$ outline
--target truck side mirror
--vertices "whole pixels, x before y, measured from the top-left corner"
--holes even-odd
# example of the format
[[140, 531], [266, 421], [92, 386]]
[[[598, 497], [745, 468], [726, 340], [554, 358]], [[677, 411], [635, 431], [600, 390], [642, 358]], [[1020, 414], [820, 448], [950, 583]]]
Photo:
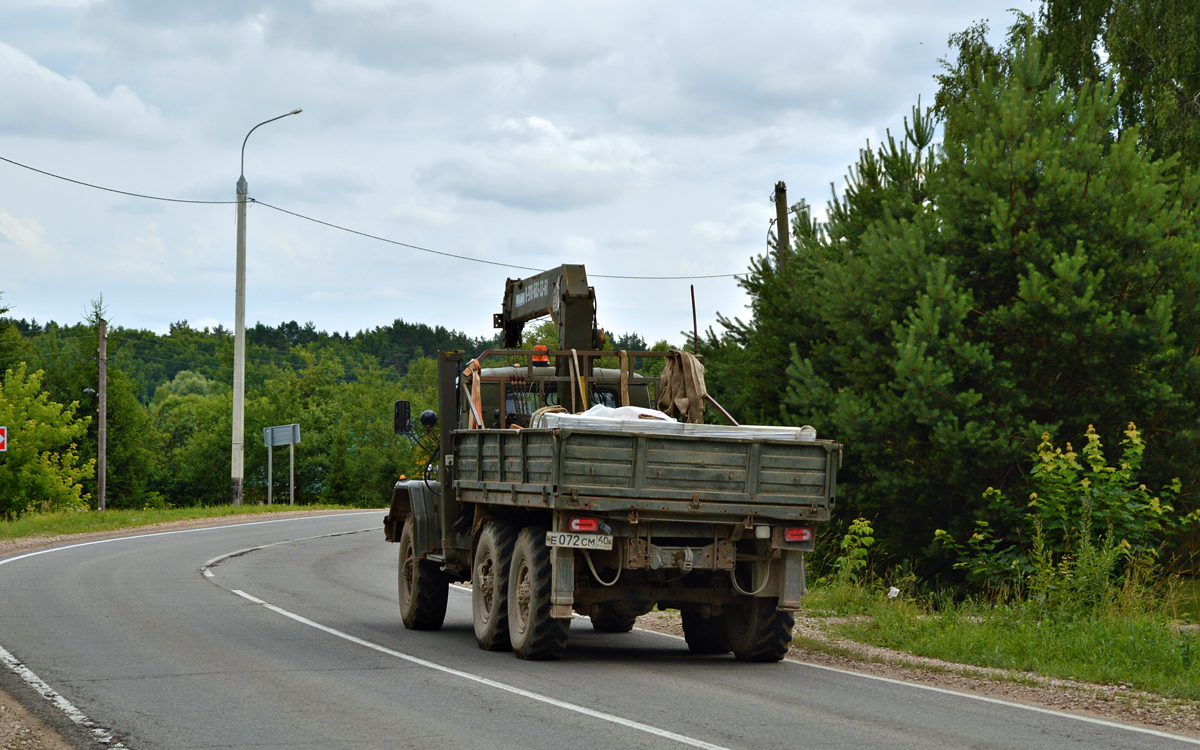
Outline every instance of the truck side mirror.
[[422, 425], [431, 430], [437, 423], [437, 414], [432, 410], [424, 410], [421, 414], [419, 419]]
[[394, 432], [397, 434], [408, 435], [411, 431], [411, 411], [410, 402], [406, 400], [397, 400], [394, 406]]

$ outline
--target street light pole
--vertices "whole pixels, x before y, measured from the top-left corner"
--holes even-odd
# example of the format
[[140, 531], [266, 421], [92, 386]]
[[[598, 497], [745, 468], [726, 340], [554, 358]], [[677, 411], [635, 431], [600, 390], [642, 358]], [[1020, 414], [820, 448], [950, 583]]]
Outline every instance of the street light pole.
[[245, 137], [241, 152], [240, 176], [236, 184], [237, 196], [237, 240], [235, 306], [235, 341], [233, 387], [231, 477], [231, 500], [233, 505], [242, 505], [244, 481], [244, 390], [245, 368], [245, 274], [246, 206], [248, 186], [244, 176], [244, 156], [246, 143], [251, 134], [259, 127], [284, 117], [301, 113], [301, 109], [297, 108], [291, 112], [262, 122], [252, 128]]

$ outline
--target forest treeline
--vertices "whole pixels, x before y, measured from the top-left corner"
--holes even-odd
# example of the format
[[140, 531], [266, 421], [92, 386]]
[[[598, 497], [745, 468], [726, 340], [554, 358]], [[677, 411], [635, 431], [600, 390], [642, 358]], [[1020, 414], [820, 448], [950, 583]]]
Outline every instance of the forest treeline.
[[[259, 324], [247, 330], [246, 407], [246, 502], [264, 502], [268, 489], [263, 427], [300, 422], [303, 432], [296, 456], [297, 501], [379, 506], [396, 477], [413, 469], [407, 443], [392, 434], [391, 402], [406, 397], [424, 409], [433, 404], [431, 355], [443, 347], [477, 351], [494, 343], [443, 328], [398, 321], [351, 335], [318, 331], [313, 324], [286, 322], [274, 327]], [[107, 411], [107, 506], [131, 508], [222, 504], [229, 501], [231, 439], [233, 339], [228, 330], [197, 329], [180, 320], [165, 335], [114, 325], [109, 327]], [[87, 506], [95, 503], [98, 390], [98, 318], [104, 312], [97, 307], [88, 321], [68, 325], [11, 318], [0, 319], [0, 372], [4, 372], [0, 423], [9, 425], [10, 437], [1, 484], [0, 513], [11, 517], [32, 510]], [[287, 497], [286, 450], [275, 476], [275, 497]], [[42, 430], [22, 429], [22, 423], [32, 419], [44, 425]], [[69, 478], [54, 482], [52, 469]], [[58, 405], [58, 414], [51, 419], [51, 405]]]
[[[742, 282], [751, 302], [748, 320], [724, 316], [702, 343], [710, 392], [743, 423], [810, 425], [846, 445], [833, 533], [844, 534], [857, 516], [874, 524], [874, 554], [938, 577], [971, 567], [979, 580], [1003, 580], [1049, 541], [1067, 561], [1088, 534], [1128, 550], [1194, 567], [1200, 550], [1200, 110], [1200, 5], [1182, 0], [1047, 0], [1036, 18], [1020, 14], [998, 47], [981, 24], [953, 36], [932, 107], [917, 102], [901, 131], [865, 147], [823, 213], [802, 200], [792, 206], [791, 241], [751, 260]], [[258, 437], [266, 425], [301, 422], [297, 489], [300, 499], [379, 505], [397, 474], [415, 471], [408, 445], [391, 434], [391, 402], [407, 397], [417, 411], [434, 404], [431, 354], [444, 347], [478, 351], [493, 343], [441, 328], [400, 322], [351, 335], [317, 331], [312, 325], [257, 326], [247, 332], [247, 499], [266, 498], [265, 452]], [[228, 498], [232, 342], [227, 331], [198, 331], [180, 321], [165, 335], [114, 327], [110, 341], [109, 429], [111, 502], [115, 506], [216, 503]], [[0, 483], [28, 483], [22, 492], [0, 485], [0, 513], [23, 513], [49, 498], [94, 495], [86, 460], [95, 454], [95, 321], [66, 326], [9, 319], [0, 324], [0, 372], [5, 372], [0, 425], [37, 413], [45, 425], [45, 450], [26, 459], [29, 470], [0, 473]], [[38, 466], [72, 465], [64, 487], [37, 485]], [[615, 348], [647, 349], [645, 342], [629, 333]], [[74, 445], [70, 461], [52, 447]]]
[[[401, 398], [412, 402], [414, 413], [436, 406], [436, 351], [462, 348], [469, 356], [500, 345], [497, 338], [476, 338], [443, 327], [400, 321], [351, 334], [321, 332], [311, 323], [286, 322], [272, 327], [260, 323], [247, 330], [245, 425], [246, 503], [263, 502], [267, 499], [267, 452], [262, 439], [263, 427], [300, 423], [301, 441], [296, 450], [296, 496], [299, 503], [323, 502], [375, 507], [384, 504], [397, 477], [419, 472], [409, 441], [393, 434], [392, 404]], [[172, 507], [229, 503], [230, 493], [233, 338], [227, 329], [197, 329], [179, 320], [164, 335], [110, 324], [108, 329], [106, 506], [114, 508]], [[99, 318], [107, 316], [99, 299], [86, 321], [68, 325], [0, 316], [0, 424], [9, 426], [9, 450], [0, 455], [0, 516], [15, 517], [25, 512], [91, 506], [96, 498]], [[275, 497], [288, 497], [287, 450], [278, 454], [273, 487]], [[617, 338], [612, 344], [641, 351], [647, 346], [636, 333]], [[534, 327], [529, 335], [545, 337], [546, 326]]]

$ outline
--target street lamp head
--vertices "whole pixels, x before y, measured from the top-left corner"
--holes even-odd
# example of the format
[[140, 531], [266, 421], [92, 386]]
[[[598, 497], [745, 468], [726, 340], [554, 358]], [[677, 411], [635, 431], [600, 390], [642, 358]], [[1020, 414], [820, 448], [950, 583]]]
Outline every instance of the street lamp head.
[[241, 151], [241, 161], [240, 176], [238, 186], [239, 195], [244, 195], [246, 191], [246, 187], [244, 177], [244, 156], [246, 143], [251, 135], [257, 128], [285, 117], [301, 113], [302, 109], [298, 108], [290, 112], [267, 120], [260, 123], [251, 128], [244, 139]]

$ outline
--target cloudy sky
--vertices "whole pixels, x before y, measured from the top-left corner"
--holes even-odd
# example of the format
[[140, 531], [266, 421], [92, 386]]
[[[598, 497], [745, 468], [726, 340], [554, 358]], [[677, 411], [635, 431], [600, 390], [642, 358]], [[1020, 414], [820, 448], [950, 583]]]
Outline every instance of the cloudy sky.
[[[676, 341], [691, 324], [689, 285], [694, 283], [701, 328], [714, 324], [717, 312], [744, 316], [745, 297], [732, 277], [678, 281], [605, 279], [600, 277], [738, 274], [766, 247], [773, 184], [785, 179], [790, 198], [823, 206], [862, 146], [898, 129], [919, 95], [929, 104], [948, 35], [989, 18], [995, 39], [1012, 20], [1007, 8], [1035, 11], [1033, 0], [869, 0], [842, 2], [542, 2], [387, 0], [0, 0], [0, 157], [73, 179], [130, 192], [190, 200], [233, 201], [242, 139], [254, 124], [301, 106], [304, 113], [258, 128], [246, 146], [245, 171], [252, 199], [390, 240], [472, 258], [539, 269], [584, 262], [597, 292], [601, 326]], [[76, 322], [102, 293], [113, 324], [165, 332], [172, 321], [232, 327], [234, 311], [235, 207], [150, 201], [82, 187], [0, 162], [0, 292], [16, 317]], [[248, 322], [312, 321], [321, 329], [353, 332], [402, 318], [489, 336], [506, 279], [530, 272], [448, 258], [331, 229], [254, 204], [248, 209]]]

